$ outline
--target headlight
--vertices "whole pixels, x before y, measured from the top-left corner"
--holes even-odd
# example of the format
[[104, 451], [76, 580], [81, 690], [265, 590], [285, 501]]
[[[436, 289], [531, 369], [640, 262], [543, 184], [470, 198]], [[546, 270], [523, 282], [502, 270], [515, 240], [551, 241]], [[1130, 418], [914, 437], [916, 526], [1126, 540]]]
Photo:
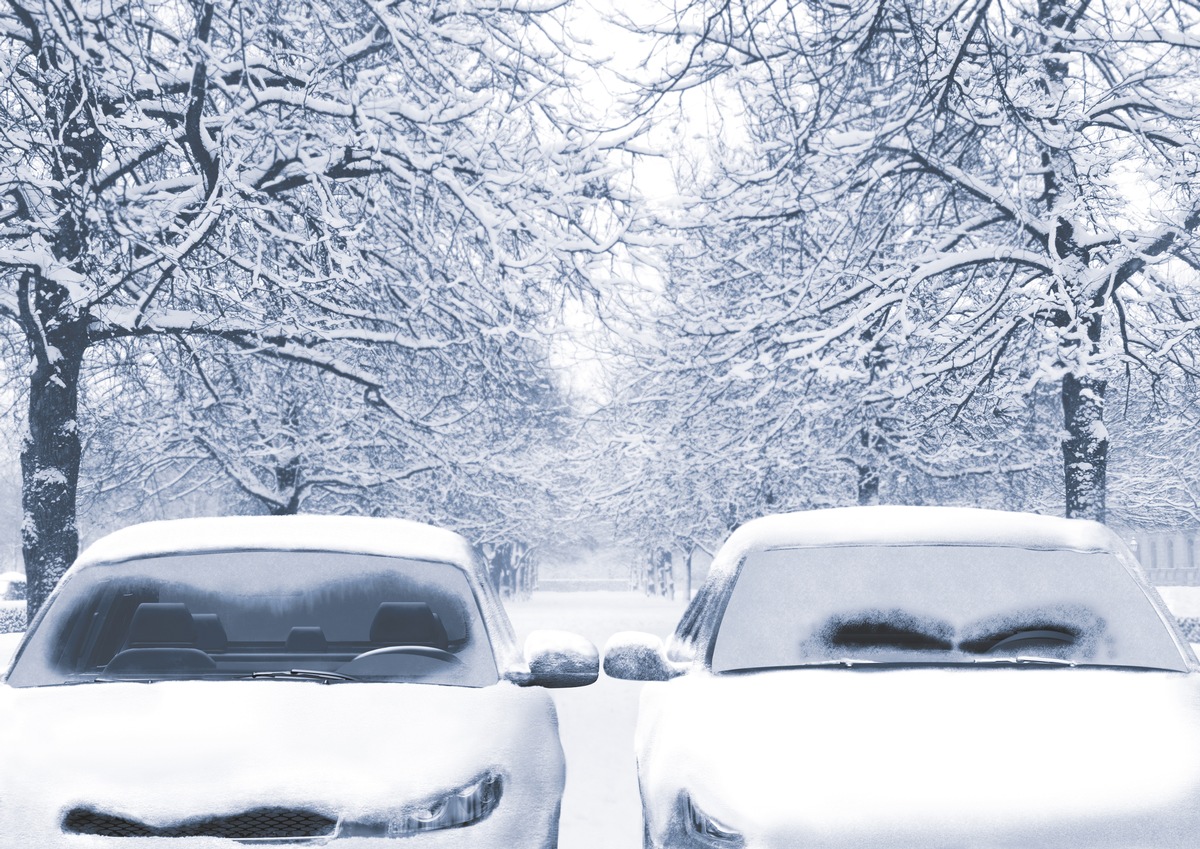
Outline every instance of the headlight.
[[697, 807], [689, 796], [685, 794], [682, 800], [682, 813], [683, 827], [690, 838], [707, 846], [718, 847], [722, 849], [735, 849], [744, 845], [744, 840], [741, 834], [707, 815]]
[[354, 836], [400, 838], [427, 831], [469, 826], [482, 821], [496, 809], [502, 794], [502, 779], [499, 774], [489, 773], [456, 790], [402, 810], [384, 822], [366, 822], [344, 823], [338, 836]]
[[483, 777], [451, 793], [404, 812], [388, 823], [388, 837], [400, 837], [419, 832], [471, 825], [484, 819], [495, 809], [501, 797], [502, 783], [499, 775], [492, 774]]

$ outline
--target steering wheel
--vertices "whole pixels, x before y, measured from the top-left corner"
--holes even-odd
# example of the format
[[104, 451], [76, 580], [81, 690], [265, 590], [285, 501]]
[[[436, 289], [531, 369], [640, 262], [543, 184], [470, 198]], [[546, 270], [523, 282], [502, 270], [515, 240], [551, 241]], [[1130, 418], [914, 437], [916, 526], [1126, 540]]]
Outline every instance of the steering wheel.
[[379, 648], [367, 651], [356, 656], [349, 662], [351, 663], [370, 658], [392, 655], [399, 655], [423, 657], [446, 663], [461, 665], [463, 661], [451, 652], [435, 647], [407, 645], [397, 645]]
[[1048, 643], [1066, 645], [1072, 645], [1075, 641], [1075, 636], [1067, 632], [1058, 630], [1024, 630], [1010, 635], [990, 646], [985, 652], [990, 653], [1025, 643]]

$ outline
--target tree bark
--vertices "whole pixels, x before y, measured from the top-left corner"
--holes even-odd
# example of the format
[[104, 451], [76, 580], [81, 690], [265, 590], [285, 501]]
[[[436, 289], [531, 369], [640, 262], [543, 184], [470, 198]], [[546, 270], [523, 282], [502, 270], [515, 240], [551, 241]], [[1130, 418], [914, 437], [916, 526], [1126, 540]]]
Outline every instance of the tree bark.
[[686, 561], [685, 584], [685, 600], [690, 603], [692, 596], [694, 555], [696, 550], [696, 544], [689, 543]]
[[45, 89], [47, 124], [59, 142], [51, 169], [54, 185], [50, 193], [57, 214], [50, 249], [62, 266], [53, 275], [44, 267], [26, 273], [19, 279], [17, 296], [21, 328], [31, 356], [27, 434], [21, 454], [23, 511], [22, 542], [28, 587], [27, 610], [31, 620], [79, 552], [76, 500], [81, 451], [77, 420], [80, 371], [89, 342], [89, 314], [80, 308], [70, 283], [58, 274], [84, 280], [89, 272], [85, 262], [90, 242], [90, 200], [82, 200], [79, 186], [90, 185], [101, 162], [106, 135], [97, 128], [93, 112], [94, 102], [83, 80], [83, 71], [57, 50], [43, 45], [38, 57], [39, 69], [49, 72]]
[[268, 506], [272, 515], [294, 515], [298, 513], [302, 498], [302, 490], [300, 484], [301, 471], [299, 458], [293, 457], [285, 463], [276, 466], [273, 471], [276, 485], [276, 491], [280, 496], [280, 500]]
[[857, 504], [865, 506], [879, 504], [880, 475], [878, 465], [873, 459], [881, 454], [879, 442], [868, 428], [864, 427], [859, 431], [859, 443], [863, 451], [864, 461], [855, 463]]
[[1066, 437], [1062, 443], [1064, 469], [1066, 516], [1070, 518], [1083, 518], [1103, 522], [1106, 516], [1106, 472], [1108, 441], [1103, 419], [1103, 412], [1106, 381], [1068, 373], [1062, 377], [1061, 393]]
[[29, 388], [28, 431], [21, 455], [24, 516], [22, 530], [23, 552], [28, 589], [27, 610], [31, 620], [77, 555], [79, 546], [76, 519], [76, 496], [81, 453], [81, 446], [77, 423], [79, 376], [86, 344], [86, 327], [81, 320], [65, 324], [46, 323], [44, 345], [35, 345], [34, 360]]
[[879, 505], [879, 475], [877, 470], [872, 464], [856, 464], [857, 480], [857, 504], [862, 505]]

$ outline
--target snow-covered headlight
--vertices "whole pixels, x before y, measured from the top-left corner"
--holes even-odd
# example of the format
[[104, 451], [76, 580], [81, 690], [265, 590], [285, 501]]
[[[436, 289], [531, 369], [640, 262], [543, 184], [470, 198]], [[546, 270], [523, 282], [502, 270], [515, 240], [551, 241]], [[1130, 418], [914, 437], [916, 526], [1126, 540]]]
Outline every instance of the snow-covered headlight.
[[699, 809], [686, 793], [682, 798], [682, 826], [692, 840], [706, 846], [719, 847], [723, 849], [735, 849], [744, 845], [743, 835], [714, 819]]
[[416, 805], [403, 808], [385, 819], [354, 819], [343, 821], [338, 830], [338, 837], [401, 838], [429, 831], [470, 826], [481, 821], [491, 814], [499, 804], [502, 792], [502, 777], [495, 773], [487, 773], [451, 792], [439, 795]]
[[488, 774], [456, 790], [403, 811], [387, 822], [387, 837], [402, 837], [421, 832], [467, 826], [483, 820], [497, 807], [502, 794], [502, 778], [497, 774]]

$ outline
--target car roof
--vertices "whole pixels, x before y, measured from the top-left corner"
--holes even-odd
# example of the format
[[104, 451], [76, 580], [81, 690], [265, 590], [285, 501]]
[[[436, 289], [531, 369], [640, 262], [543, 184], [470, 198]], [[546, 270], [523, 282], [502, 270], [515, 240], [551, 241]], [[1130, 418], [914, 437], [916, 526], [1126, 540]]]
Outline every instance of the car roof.
[[1137, 563], [1117, 536], [1098, 522], [1025, 513], [962, 507], [881, 505], [835, 508], [769, 515], [747, 522], [734, 531], [717, 553], [708, 574], [713, 578], [712, 589], [732, 579], [745, 556], [750, 552], [792, 548], [861, 545], [980, 545], [1117, 554], [1133, 568]]
[[727, 544], [748, 550], [846, 545], [975, 545], [1068, 550], [1087, 552], [1115, 552], [1122, 544], [1109, 529], [1097, 522], [1025, 513], [962, 507], [918, 506], [861, 506], [770, 515], [747, 522], [731, 535]]
[[469, 572], [474, 571], [474, 555], [471, 545], [457, 533], [422, 523], [394, 518], [350, 516], [303, 515], [203, 517], [141, 523], [118, 530], [92, 543], [77, 559], [71, 571], [143, 558], [205, 552], [261, 550], [301, 551], [329, 551], [387, 556], [450, 563]]

